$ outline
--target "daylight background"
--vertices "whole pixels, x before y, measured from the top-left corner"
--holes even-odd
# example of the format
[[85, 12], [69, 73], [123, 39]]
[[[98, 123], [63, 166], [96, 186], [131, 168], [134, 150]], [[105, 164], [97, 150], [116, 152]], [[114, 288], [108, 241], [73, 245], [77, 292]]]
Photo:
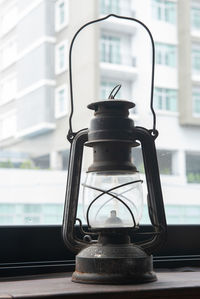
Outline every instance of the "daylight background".
[[[200, 0], [98, 0], [0, 0], [0, 225], [49, 224], [61, 224], [65, 194], [70, 143], [65, 139], [68, 131], [68, 119], [70, 111], [68, 69], [68, 60], [69, 44], [76, 30], [86, 22], [111, 13], [137, 18], [145, 23], [151, 31], [154, 38], [156, 50], [156, 64], [154, 96], [154, 105], [157, 115], [157, 128], [160, 134], [156, 141], [157, 151], [168, 224], [200, 224]], [[111, 18], [97, 26], [93, 26], [82, 32], [73, 49], [73, 78], [75, 109], [73, 120], [74, 132], [88, 126], [92, 113], [85, 107], [91, 102], [107, 98], [112, 88], [118, 84], [123, 84], [117, 98], [132, 100], [137, 106], [130, 113], [136, 124], [152, 129], [152, 116], [149, 108], [151, 75], [151, 44], [147, 33], [134, 22]], [[133, 150], [133, 159], [144, 180], [142, 157], [140, 147]], [[89, 153], [85, 151], [82, 178], [91, 158]], [[141, 223], [149, 223], [145, 199], [144, 211]], [[146, 198], [146, 189], [144, 181], [144, 198]], [[80, 199], [79, 214], [82, 209]]]

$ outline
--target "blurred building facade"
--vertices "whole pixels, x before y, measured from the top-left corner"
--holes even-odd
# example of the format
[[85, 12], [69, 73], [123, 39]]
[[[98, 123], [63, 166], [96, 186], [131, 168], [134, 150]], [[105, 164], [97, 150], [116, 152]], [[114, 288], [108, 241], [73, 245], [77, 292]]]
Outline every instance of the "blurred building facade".
[[[66, 139], [68, 128], [68, 117], [70, 112], [68, 74], [68, 59], [69, 43], [76, 30], [86, 22], [111, 13], [137, 18], [147, 24], [154, 36], [156, 53], [156, 66], [154, 96], [154, 106], [157, 113], [157, 126], [160, 133], [156, 143], [164, 195], [172, 222], [177, 220], [177, 210], [182, 217], [192, 216], [194, 223], [200, 216], [200, 208], [198, 200], [200, 193], [200, 46], [200, 0], [89, 0], [85, 1], [77, 0], [0, 0], [0, 7], [0, 123], [0, 159], [1, 167], [32, 168], [63, 170], [67, 168], [69, 145]], [[136, 102], [136, 110], [130, 113], [136, 124], [151, 127], [151, 116], [149, 110], [149, 92], [144, 91], [149, 88], [150, 77], [151, 47], [150, 43], [145, 44], [144, 37], [135, 23], [115, 18], [110, 18], [79, 41], [87, 48], [87, 55], [83, 55], [80, 45], [75, 51], [74, 56], [82, 59], [72, 59], [76, 78], [75, 87], [81, 97], [81, 105], [76, 105], [77, 115], [75, 123], [84, 128], [89, 114], [82, 114], [82, 107], [86, 106], [90, 101], [107, 98], [112, 88], [119, 83], [123, 84], [118, 97]], [[136, 149], [134, 154], [139, 160], [137, 167], [142, 168], [140, 155]]]

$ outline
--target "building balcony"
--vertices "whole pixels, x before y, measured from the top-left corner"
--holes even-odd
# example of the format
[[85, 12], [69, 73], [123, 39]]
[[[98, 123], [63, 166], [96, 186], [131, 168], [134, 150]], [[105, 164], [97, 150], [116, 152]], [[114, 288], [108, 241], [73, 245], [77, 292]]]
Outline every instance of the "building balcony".
[[138, 71], [136, 65], [136, 57], [132, 57], [127, 55], [122, 55], [123, 59], [121, 62], [122, 63], [110, 63], [108, 59], [104, 59], [106, 60], [100, 62], [100, 67], [101, 75], [104, 76], [119, 79], [128, 80], [132, 80], [136, 78], [138, 73]]
[[17, 132], [16, 137], [20, 138], [21, 137], [28, 138], [47, 133], [55, 129], [56, 125], [55, 126], [54, 109], [54, 87], [50, 86], [43, 86], [27, 94], [20, 98], [17, 102]]
[[200, 83], [200, 72], [192, 72], [192, 81], [195, 83]]
[[[136, 22], [135, 22], [128, 20], [121, 19], [117, 18], [111, 17], [100, 24], [101, 28], [106, 30], [111, 31], [122, 33], [130, 34], [134, 35], [136, 31]], [[129, 14], [121, 14], [126, 16]], [[99, 17], [103, 17], [106, 15], [102, 15]], [[129, 13], [130, 15], [130, 12]]]
[[100, 0], [99, 3], [99, 9], [100, 15], [104, 16], [112, 13], [113, 14], [122, 15], [130, 17], [135, 17], [135, 9], [133, 5], [132, 0], [126, 0], [110, 1]]
[[16, 133], [16, 138], [20, 138], [24, 137], [29, 138], [41, 135], [42, 134], [48, 133], [53, 130], [54, 130], [56, 126], [55, 123], [45, 122], [44, 122], [20, 131]]
[[164, 65], [160, 65], [156, 64], [155, 71], [155, 86], [159, 87], [163, 87], [164, 86], [166, 88], [178, 89], [178, 73], [177, 68]]
[[192, 28], [191, 31], [191, 36], [193, 41], [198, 41], [196, 42], [200, 41], [200, 29], [198, 29]]

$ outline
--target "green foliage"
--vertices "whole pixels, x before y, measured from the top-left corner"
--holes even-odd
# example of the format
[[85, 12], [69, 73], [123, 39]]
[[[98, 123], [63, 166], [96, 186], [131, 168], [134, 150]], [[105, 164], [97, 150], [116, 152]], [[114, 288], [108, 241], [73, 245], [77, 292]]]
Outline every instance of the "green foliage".
[[137, 167], [139, 172], [141, 173], [145, 173], [144, 166], [144, 164], [142, 163]]
[[171, 173], [170, 168], [166, 168], [168, 167], [161, 169], [160, 168], [160, 173], [166, 175], [170, 175]]
[[24, 161], [20, 166], [20, 169], [33, 169], [34, 168], [33, 164], [30, 160], [26, 160], [28, 161]]
[[195, 183], [199, 184], [200, 182], [200, 173], [188, 173], [187, 176], [187, 182], [190, 183]]
[[0, 162], [0, 168], [14, 168], [14, 164], [9, 160], [7, 161]]
[[31, 160], [27, 160], [25, 161], [20, 165], [20, 169], [40, 169], [40, 168], [35, 166]]
[[0, 168], [13, 168], [28, 169], [39, 169], [39, 167], [35, 167], [32, 161], [31, 160], [27, 160], [21, 163], [20, 166], [17, 166], [9, 160], [8, 161], [4, 161], [0, 162]]

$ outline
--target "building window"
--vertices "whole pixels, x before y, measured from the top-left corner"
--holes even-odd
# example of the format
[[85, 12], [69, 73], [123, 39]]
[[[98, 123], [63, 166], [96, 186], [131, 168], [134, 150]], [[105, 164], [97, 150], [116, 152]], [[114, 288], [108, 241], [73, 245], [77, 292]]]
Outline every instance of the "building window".
[[190, 224], [195, 224], [199, 222], [200, 214], [200, 206], [191, 204], [189, 206], [188, 204], [176, 205], [167, 204], [165, 207], [166, 211], [167, 219], [167, 223], [170, 224]]
[[193, 104], [193, 114], [200, 117], [200, 89], [196, 89], [198, 88], [194, 89], [193, 90], [192, 96]]
[[5, 43], [2, 47], [0, 52], [1, 66], [2, 69], [8, 67], [8, 66], [16, 61], [17, 53], [17, 46], [15, 38], [14, 38]]
[[57, 88], [55, 92], [55, 117], [58, 118], [63, 116], [66, 115], [67, 111], [67, 94], [66, 87], [65, 85]]
[[192, 49], [192, 72], [195, 74], [200, 74], [200, 44], [193, 44]]
[[40, 156], [32, 159], [33, 163], [34, 163], [34, 167], [36, 167], [38, 169], [49, 169], [50, 167], [50, 160], [49, 153], [48, 155]]
[[62, 29], [67, 25], [69, 20], [68, 13], [68, 1], [66, 0], [57, 0], [55, 4], [55, 27], [56, 31], [58, 31]]
[[157, 156], [159, 168], [160, 174], [167, 175], [172, 175], [173, 173], [173, 152], [168, 150], [157, 150]]
[[3, 12], [1, 19], [1, 24], [0, 29], [1, 27], [1, 32], [2, 34], [6, 34], [9, 31], [16, 25], [17, 21], [17, 8], [14, 4], [14, 6], [10, 7]]
[[59, 23], [62, 24], [64, 23], [65, 19], [65, 10], [64, 12], [65, 7], [65, 3], [63, 2], [62, 1], [59, 5]]
[[116, 14], [120, 14], [120, 2], [122, 1], [118, 0], [101, 0], [100, 3], [100, 13], [103, 14], [108, 14], [112, 13]]
[[104, 34], [101, 37], [100, 49], [101, 53], [101, 61], [104, 62], [118, 64], [122, 63], [121, 62], [121, 42], [120, 37], [113, 36]]
[[68, 149], [64, 150], [66, 151], [62, 151], [60, 152], [62, 159], [62, 170], [67, 170], [68, 168], [69, 162], [69, 158], [70, 150]]
[[173, 89], [159, 88], [155, 88], [154, 99], [155, 104], [155, 108], [158, 110], [170, 111], [174, 112], [177, 111], [177, 91]]
[[192, 4], [191, 13], [191, 26], [194, 30], [195, 29], [199, 30], [200, 28], [200, 6], [198, 4], [200, 3], [194, 3]]
[[13, 224], [13, 225], [42, 224], [52, 224], [52, 223], [56, 224], [60, 224], [62, 215], [63, 205], [61, 204], [37, 204], [31, 203], [27, 204], [13, 203], [0, 203], [0, 225], [9, 225]]
[[[158, 161], [159, 169], [160, 174], [167, 175], [173, 175], [174, 173], [173, 165], [174, 161], [174, 154], [175, 152], [168, 150], [157, 150], [157, 157]], [[144, 167], [142, 151], [141, 147], [135, 147], [137, 148], [133, 148], [132, 152], [133, 160], [134, 163], [139, 172], [144, 173]]]
[[56, 74], [59, 74], [65, 71], [66, 71], [67, 67], [67, 55], [68, 57], [67, 48], [67, 43], [66, 41], [61, 43], [56, 46], [56, 53], [55, 70]]
[[190, 183], [196, 183], [200, 184], [200, 153], [186, 153], [186, 170], [187, 182]]
[[157, 20], [162, 21], [173, 24], [177, 23], [176, 22], [176, 3], [174, 2], [163, 0], [152, 0], [152, 12], [153, 18]]
[[157, 43], [155, 44], [156, 56], [156, 63], [160, 65], [164, 65], [172, 67], [176, 67], [177, 53], [177, 51], [176, 46], [162, 43]]
[[11, 111], [5, 115], [1, 115], [0, 122], [0, 137], [2, 140], [8, 138], [13, 137], [15, 135], [16, 131], [16, 113], [15, 111]]
[[65, 60], [64, 62], [65, 50], [64, 52], [65, 48], [64, 45], [61, 45], [58, 50], [59, 51], [58, 56], [59, 54], [59, 67], [61, 70], [64, 66], [64, 64]]
[[16, 98], [17, 86], [17, 79], [15, 74], [14, 76], [6, 78], [7, 79], [2, 80], [2, 82], [0, 84], [0, 105], [12, 100]]

